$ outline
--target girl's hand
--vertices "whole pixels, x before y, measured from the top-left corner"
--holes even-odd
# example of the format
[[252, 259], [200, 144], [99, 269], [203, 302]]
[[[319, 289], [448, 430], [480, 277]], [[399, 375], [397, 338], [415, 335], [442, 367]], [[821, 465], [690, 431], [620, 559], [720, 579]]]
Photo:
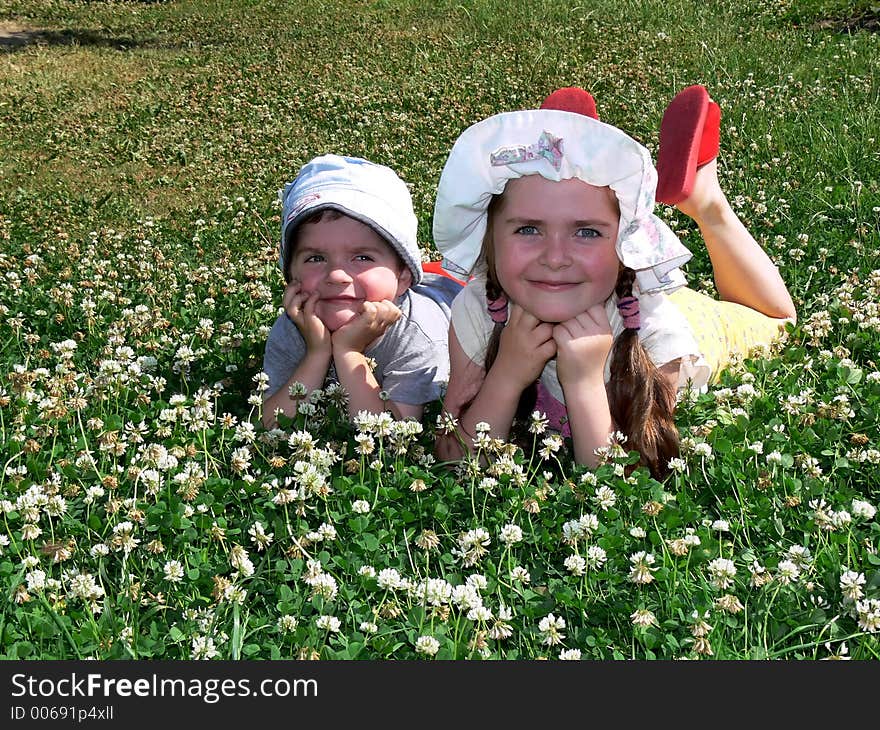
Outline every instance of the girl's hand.
[[331, 345], [331, 333], [316, 314], [315, 309], [318, 298], [318, 293], [313, 291], [310, 295], [302, 291], [299, 282], [293, 282], [285, 288], [282, 301], [284, 309], [288, 316], [295, 324], [305, 340], [307, 351], [312, 353], [325, 350], [329, 352]]
[[491, 369], [497, 370], [522, 390], [538, 379], [547, 362], [557, 353], [557, 346], [553, 336], [553, 325], [541, 321], [520, 306], [511, 302], [509, 306], [509, 314], [508, 321], [501, 333], [498, 354]]
[[332, 346], [334, 351], [345, 352], [355, 351], [363, 353], [371, 343], [379, 337], [395, 322], [403, 315], [400, 310], [391, 300], [385, 300], [378, 302], [364, 301], [362, 312], [332, 334]]
[[613, 336], [604, 303], [594, 305], [575, 317], [553, 327], [553, 337], [557, 352], [557, 373], [562, 386], [604, 379], [604, 366], [613, 342]]

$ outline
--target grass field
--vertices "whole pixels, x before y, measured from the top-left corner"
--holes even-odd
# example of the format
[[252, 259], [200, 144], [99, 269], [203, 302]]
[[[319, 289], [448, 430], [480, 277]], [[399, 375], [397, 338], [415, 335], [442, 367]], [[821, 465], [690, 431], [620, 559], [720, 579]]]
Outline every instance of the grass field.
[[[880, 39], [872, 3], [646, 0], [577, 2], [257, 0], [151, 2], [0, 0], [0, 609], [0, 658], [569, 658], [874, 659], [880, 655], [880, 522], [875, 515], [880, 495]], [[436, 255], [430, 238], [433, 194], [448, 150], [462, 129], [494, 112], [533, 107], [554, 87], [580, 85], [595, 95], [601, 116], [656, 151], [661, 112], [679, 88], [703, 83], [722, 108], [721, 180], [738, 213], [780, 266], [800, 312], [785, 348], [735, 366], [718, 385], [680, 408], [684, 460], [667, 483], [654, 482], [642, 469], [627, 478], [622, 455], [591, 473], [541, 440], [486, 469], [448, 470], [430, 459], [436, 407], [418, 427], [340, 420], [339, 393], [328, 392], [281, 432], [260, 429], [257, 382], [265, 339], [280, 304], [277, 192], [311, 156], [331, 151], [363, 156], [393, 167], [411, 185], [425, 259]], [[671, 208], [658, 209], [696, 255], [685, 270], [693, 286], [712, 292], [710, 265], [695, 229]]]

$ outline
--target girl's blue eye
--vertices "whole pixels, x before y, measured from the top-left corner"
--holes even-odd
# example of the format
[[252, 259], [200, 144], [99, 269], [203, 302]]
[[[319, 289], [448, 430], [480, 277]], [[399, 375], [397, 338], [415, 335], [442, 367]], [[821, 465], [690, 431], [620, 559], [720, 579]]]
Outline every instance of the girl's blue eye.
[[596, 238], [601, 236], [600, 232], [593, 228], [579, 228], [576, 233], [576, 237], [587, 238]]
[[521, 235], [538, 235], [538, 229], [534, 226], [530, 225], [526, 225], [520, 227], [515, 230], [515, 233]]

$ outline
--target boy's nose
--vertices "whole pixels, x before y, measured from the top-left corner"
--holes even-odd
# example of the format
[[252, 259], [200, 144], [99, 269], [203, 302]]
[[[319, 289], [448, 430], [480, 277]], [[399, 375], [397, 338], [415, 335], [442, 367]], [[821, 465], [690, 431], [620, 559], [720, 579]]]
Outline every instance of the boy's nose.
[[340, 283], [344, 284], [349, 283], [353, 280], [352, 276], [341, 266], [335, 266], [330, 269], [327, 274], [327, 281], [333, 283]]

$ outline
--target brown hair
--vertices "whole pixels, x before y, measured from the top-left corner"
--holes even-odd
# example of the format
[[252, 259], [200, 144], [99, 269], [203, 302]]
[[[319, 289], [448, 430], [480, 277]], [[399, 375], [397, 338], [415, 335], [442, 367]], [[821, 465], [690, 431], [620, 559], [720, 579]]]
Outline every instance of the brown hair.
[[[626, 329], [615, 339], [610, 355], [610, 379], [606, 387], [611, 415], [618, 429], [628, 437], [625, 448], [640, 452], [642, 462], [656, 479], [662, 479], [669, 474], [668, 461], [679, 453], [679, 436], [674, 420], [675, 390], [651, 360], [640, 340], [636, 329]], [[632, 290], [636, 272], [623, 266], [619, 273], [615, 291], [619, 300], [633, 295]]]
[[[495, 253], [492, 241], [493, 235], [493, 218], [503, 200], [503, 193], [493, 195], [487, 209], [486, 231], [483, 238], [480, 255], [478, 260], [484, 263], [486, 271], [486, 302], [499, 298], [504, 292], [498, 280], [495, 264]], [[534, 408], [537, 398], [537, 388], [535, 383], [522, 390], [515, 416], [519, 420], [527, 418]], [[484, 362], [484, 371], [488, 372], [497, 357], [501, 334], [504, 328], [504, 323], [496, 322], [487, 344]]]

